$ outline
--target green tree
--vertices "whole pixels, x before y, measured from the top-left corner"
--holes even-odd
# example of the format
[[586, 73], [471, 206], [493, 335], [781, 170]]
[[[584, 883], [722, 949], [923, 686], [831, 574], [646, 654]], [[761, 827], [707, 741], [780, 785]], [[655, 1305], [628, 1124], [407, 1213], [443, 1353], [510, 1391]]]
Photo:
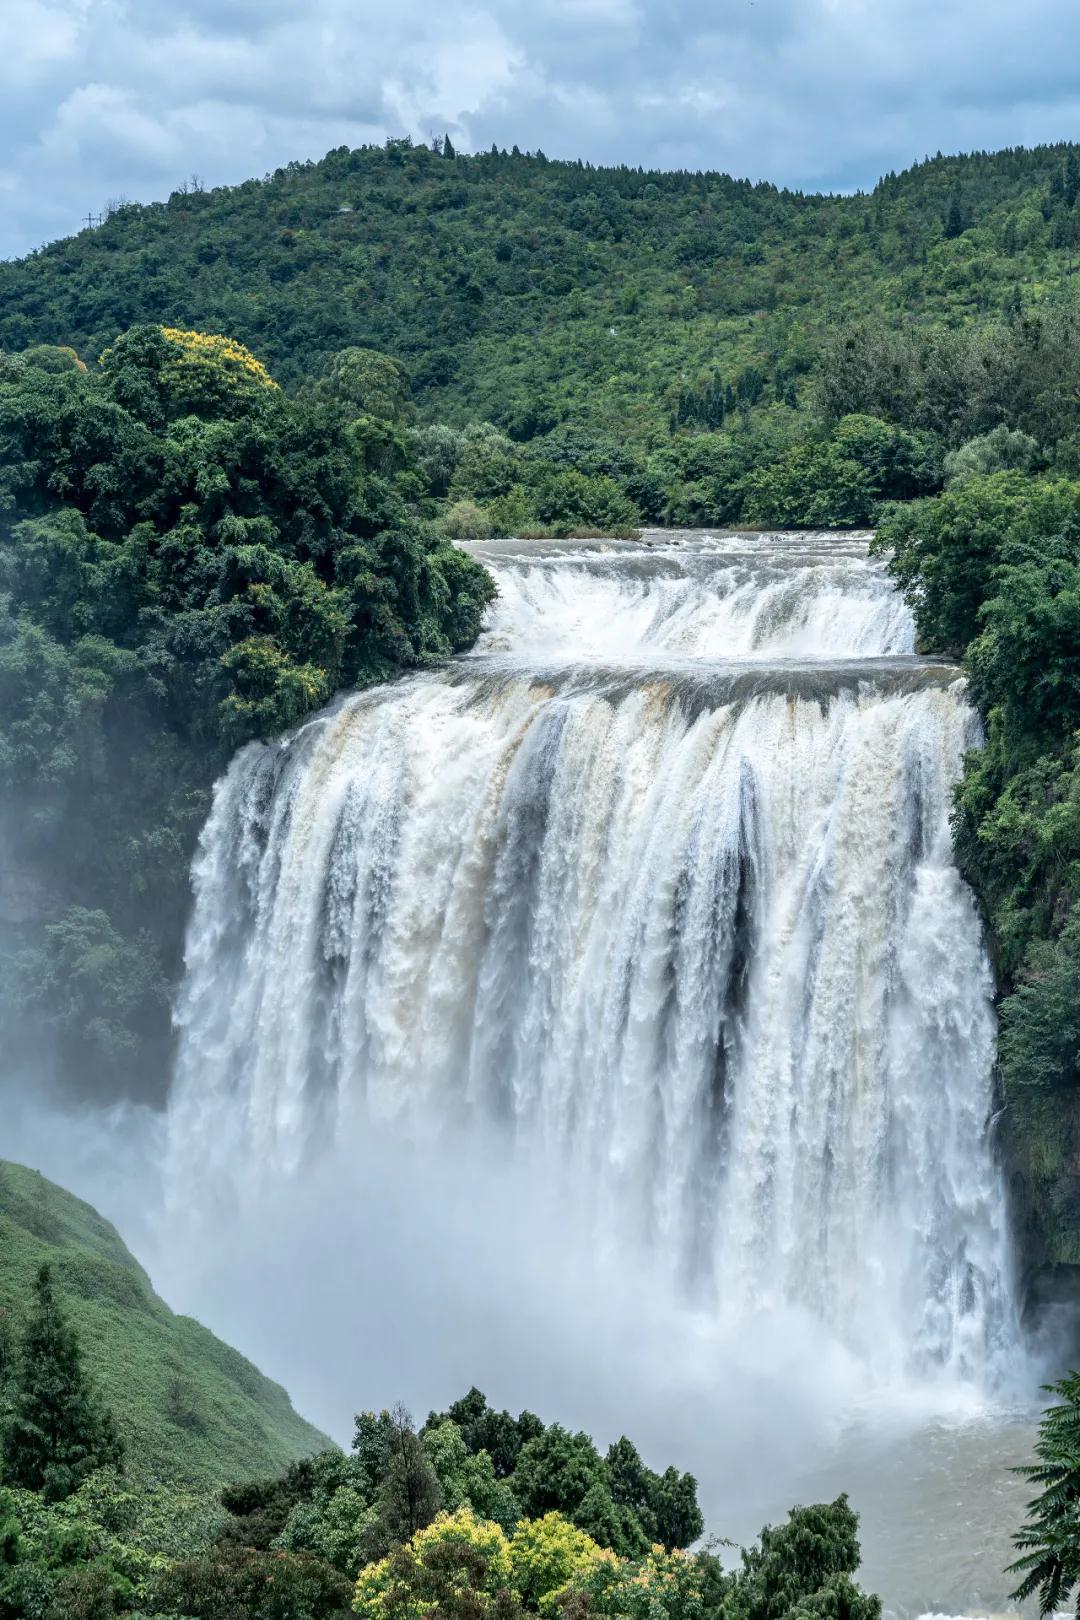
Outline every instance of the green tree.
[[438, 1478], [430, 1458], [406, 1408], [399, 1403], [390, 1414], [391, 1432], [385, 1468], [375, 1499], [375, 1515], [365, 1537], [366, 1556], [379, 1557], [395, 1545], [405, 1542], [432, 1522], [442, 1505], [443, 1500]]
[[1029, 473], [1035, 470], [1039, 460], [1039, 448], [1037, 442], [1029, 435], [1001, 424], [986, 434], [971, 439], [945, 457], [944, 472], [946, 485], [951, 486], [969, 479], [1007, 470], [1017, 470]]
[[513, 1473], [523, 1445], [542, 1434], [545, 1426], [536, 1415], [526, 1410], [515, 1418], [506, 1410], [498, 1411], [490, 1407], [483, 1393], [474, 1386], [465, 1396], [452, 1404], [446, 1413], [429, 1415], [424, 1432], [450, 1421], [457, 1427], [469, 1452], [474, 1455], [484, 1451], [490, 1456], [497, 1478], [506, 1479]]
[[606, 1490], [607, 1482], [603, 1463], [590, 1437], [583, 1433], [573, 1434], [557, 1423], [548, 1426], [543, 1433], [526, 1443], [520, 1453], [511, 1483], [526, 1518], [537, 1518], [555, 1509], [572, 1518], [594, 1484]]
[[742, 1551], [742, 1565], [725, 1599], [725, 1620], [784, 1620], [810, 1614], [826, 1620], [880, 1620], [881, 1600], [860, 1591], [853, 1578], [859, 1565], [858, 1518], [844, 1494], [832, 1503], [793, 1508], [786, 1525], [764, 1528], [758, 1544]]
[[710, 1590], [704, 1565], [698, 1560], [683, 1553], [654, 1548], [636, 1560], [617, 1560], [609, 1555], [592, 1561], [573, 1577], [561, 1607], [567, 1616], [603, 1616], [613, 1620], [700, 1620], [708, 1612], [705, 1599]]
[[1037, 1462], [1016, 1470], [1041, 1490], [1028, 1505], [1027, 1521], [1012, 1537], [1021, 1555], [1008, 1570], [1022, 1577], [1012, 1597], [1017, 1603], [1037, 1594], [1040, 1615], [1054, 1614], [1065, 1607], [1080, 1580], [1080, 1374], [1072, 1373], [1046, 1390], [1059, 1399], [1043, 1413], [1035, 1446]]
[[32, 1305], [23, 1338], [10, 1415], [3, 1428], [3, 1478], [16, 1485], [41, 1492], [47, 1500], [60, 1500], [70, 1495], [90, 1473], [101, 1467], [122, 1465], [123, 1449], [110, 1413], [101, 1404], [83, 1372], [77, 1335], [56, 1298], [51, 1268], [43, 1264], [35, 1279]]
[[321, 375], [310, 386], [310, 394], [315, 401], [332, 405], [352, 416], [368, 416], [387, 421], [395, 421], [402, 416], [408, 396], [408, 381], [404, 367], [390, 356], [368, 348], [349, 347], [335, 354]]
[[481, 1518], [495, 1522], [510, 1534], [520, 1515], [518, 1503], [506, 1480], [498, 1478], [491, 1458], [487, 1451], [470, 1452], [460, 1428], [452, 1421], [446, 1420], [434, 1426], [426, 1425], [421, 1439], [437, 1477], [443, 1503], [450, 1513], [467, 1504]]
[[586, 1533], [557, 1512], [551, 1512], [538, 1519], [522, 1521], [510, 1539], [509, 1552], [511, 1579], [514, 1591], [527, 1611], [548, 1615], [556, 1612], [561, 1598], [573, 1579], [582, 1575], [605, 1557], [604, 1550]]
[[658, 1479], [651, 1492], [650, 1508], [655, 1519], [657, 1538], [668, 1551], [687, 1547], [703, 1533], [704, 1520], [697, 1501], [697, 1482], [690, 1473], [682, 1473], [670, 1466]]
[[268, 1553], [242, 1548], [224, 1548], [210, 1555], [177, 1562], [158, 1579], [152, 1597], [155, 1613], [182, 1614], [188, 1620], [336, 1620], [347, 1612], [351, 1588], [349, 1582], [333, 1568], [309, 1554]]
[[874, 491], [869, 475], [852, 456], [845, 454], [841, 444], [803, 444], [788, 451], [779, 461], [749, 473], [743, 481], [743, 514], [750, 522], [783, 527], [855, 527], [869, 524], [874, 508]]

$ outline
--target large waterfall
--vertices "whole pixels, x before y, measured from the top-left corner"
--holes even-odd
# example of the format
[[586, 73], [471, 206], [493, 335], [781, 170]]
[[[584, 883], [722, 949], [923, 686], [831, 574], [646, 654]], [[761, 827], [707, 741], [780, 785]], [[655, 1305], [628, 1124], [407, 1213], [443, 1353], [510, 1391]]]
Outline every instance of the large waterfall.
[[994, 1034], [991, 980], [975, 907], [952, 862], [950, 794], [978, 728], [955, 669], [914, 658], [911, 616], [860, 536], [671, 536], [654, 544], [499, 542], [481, 548], [501, 592], [477, 651], [449, 666], [342, 699], [280, 743], [243, 749], [219, 785], [198, 854], [170, 1129], [173, 1174], [183, 1183], [214, 1174], [236, 1183], [294, 1174], [328, 1141], [346, 1146], [377, 1130], [443, 1144], [475, 1130], [508, 1156], [543, 1157], [574, 1198], [582, 1240], [631, 1265], [635, 1254], [660, 1256], [691, 1298], [734, 1321], [774, 1309], [807, 1313], [862, 1357], [982, 1379], [1011, 1324], [1003, 1194], [988, 1135]]

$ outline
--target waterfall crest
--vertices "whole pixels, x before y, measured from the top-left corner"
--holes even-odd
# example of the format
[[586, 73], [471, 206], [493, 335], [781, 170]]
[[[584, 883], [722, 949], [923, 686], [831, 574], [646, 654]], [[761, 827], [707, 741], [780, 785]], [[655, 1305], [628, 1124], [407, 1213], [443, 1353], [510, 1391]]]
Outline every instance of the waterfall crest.
[[319, 1145], [380, 1127], [432, 1138], [482, 1125], [515, 1150], [559, 1162], [580, 1207], [583, 1240], [618, 1255], [658, 1252], [694, 1297], [734, 1320], [775, 1307], [809, 1312], [858, 1353], [894, 1370], [935, 1367], [982, 1379], [1011, 1329], [1004, 1194], [987, 1137], [994, 1040], [991, 978], [975, 906], [952, 861], [950, 791], [979, 730], [956, 670], [914, 658], [912, 618], [859, 536], [696, 536], [655, 546], [495, 543], [482, 548], [501, 589], [477, 651], [449, 666], [343, 699], [278, 744], [244, 748], [218, 785], [198, 854], [170, 1125], [172, 1173], [180, 1186], [211, 1174], [231, 1180], [293, 1174]]

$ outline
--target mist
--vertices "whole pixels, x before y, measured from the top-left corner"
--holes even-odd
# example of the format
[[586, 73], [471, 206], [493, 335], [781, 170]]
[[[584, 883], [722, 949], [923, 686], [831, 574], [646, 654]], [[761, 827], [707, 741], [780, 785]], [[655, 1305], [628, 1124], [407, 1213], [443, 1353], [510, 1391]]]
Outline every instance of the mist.
[[140, 1107], [74, 1107], [3, 1089], [0, 1098], [10, 1124], [3, 1152], [70, 1188], [112, 1219], [172, 1308], [195, 1316], [287, 1388], [297, 1409], [347, 1448], [355, 1412], [404, 1400], [419, 1421], [477, 1384], [494, 1404], [591, 1432], [602, 1449], [626, 1431], [650, 1464], [691, 1470], [698, 1479], [707, 1535], [745, 1544], [797, 1503], [849, 1494], [862, 1516], [863, 1576], [898, 1614], [965, 1608], [976, 1594], [1000, 1609], [1010, 1583], [987, 1584], [986, 1571], [1003, 1570], [1028, 1487], [1007, 1472], [1028, 1457], [1039, 1367], [1025, 1363], [1010, 1389], [990, 1397], [952, 1379], [883, 1382], [805, 1313], [775, 1310], [728, 1323], [713, 1308], [693, 1308], [674, 1290], [662, 1255], [601, 1251], [588, 1240], [558, 1164], [509, 1158], [504, 1140], [485, 1131], [436, 1149], [380, 1132], [309, 1161], [297, 1175], [241, 1194], [221, 1184], [166, 1196], [166, 1133], [161, 1115]]

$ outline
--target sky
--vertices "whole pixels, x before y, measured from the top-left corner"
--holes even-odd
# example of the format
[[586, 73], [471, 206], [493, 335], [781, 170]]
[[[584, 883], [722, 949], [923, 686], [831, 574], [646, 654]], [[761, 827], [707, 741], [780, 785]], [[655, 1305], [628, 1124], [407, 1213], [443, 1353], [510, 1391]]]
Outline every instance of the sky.
[[809, 189], [854, 189], [932, 153], [1080, 137], [1080, 7], [1075, 0], [533, 0], [97, 0], [0, 0], [0, 257], [22, 254], [71, 231], [111, 201], [161, 199], [194, 173], [208, 186], [234, 182], [331, 149], [406, 134], [423, 141], [446, 130], [461, 151], [513, 144], [557, 156], [665, 167], [709, 168]]

